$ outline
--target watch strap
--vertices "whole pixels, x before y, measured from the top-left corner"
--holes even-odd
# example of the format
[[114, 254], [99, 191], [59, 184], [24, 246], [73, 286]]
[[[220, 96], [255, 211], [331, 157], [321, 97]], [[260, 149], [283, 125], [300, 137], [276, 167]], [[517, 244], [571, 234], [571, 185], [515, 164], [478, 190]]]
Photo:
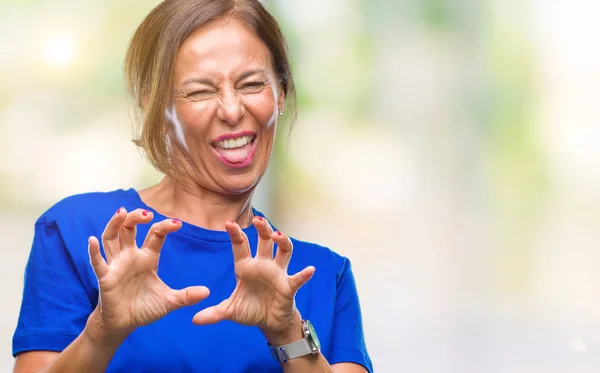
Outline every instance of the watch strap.
[[306, 338], [294, 342], [286, 345], [280, 346], [273, 346], [269, 345], [270, 350], [276, 360], [280, 362], [286, 362], [289, 360], [297, 358], [306, 355], [311, 354], [315, 352]]

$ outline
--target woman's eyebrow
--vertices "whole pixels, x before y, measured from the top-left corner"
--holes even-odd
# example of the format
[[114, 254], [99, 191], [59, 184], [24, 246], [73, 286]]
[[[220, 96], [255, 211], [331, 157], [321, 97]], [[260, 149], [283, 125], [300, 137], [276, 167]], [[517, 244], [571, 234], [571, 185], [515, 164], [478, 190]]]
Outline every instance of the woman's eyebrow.
[[238, 81], [240, 81], [251, 76], [260, 74], [265, 75], [267, 75], [267, 71], [266, 71], [262, 69], [251, 69], [253, 70], [249, 70], [243, 73], [238, 77]]
[[[209, 79], [203, 78], [196, 77], [192, 78], [185, 79], [181, 84], [181, 86], [184, 86], [192, 84], [199, 84], [214, 85], [214, 82]], [[262, 69], [253, 69], [245, 72], [240, 75], [237, 80], [240, 81], [254, 75], [267, 75], [267, 71]]]
[[180, 85], [185, 86], [191, 84], [199, 84], [214, 85], [214, 84], [210, 79], [200, 78], [191, 78], [187, 79]]

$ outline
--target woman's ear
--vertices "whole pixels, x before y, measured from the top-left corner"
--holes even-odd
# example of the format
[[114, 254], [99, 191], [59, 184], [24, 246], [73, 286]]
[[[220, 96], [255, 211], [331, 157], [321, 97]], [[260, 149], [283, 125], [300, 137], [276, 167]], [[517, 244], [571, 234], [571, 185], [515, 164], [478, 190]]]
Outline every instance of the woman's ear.
[[279, 113], [284, 112], [285, 108], [285, 93], [284, 93], [282, 88], [280, 86], [279, 91], [278, 100], [277, 104], [278, 110]]

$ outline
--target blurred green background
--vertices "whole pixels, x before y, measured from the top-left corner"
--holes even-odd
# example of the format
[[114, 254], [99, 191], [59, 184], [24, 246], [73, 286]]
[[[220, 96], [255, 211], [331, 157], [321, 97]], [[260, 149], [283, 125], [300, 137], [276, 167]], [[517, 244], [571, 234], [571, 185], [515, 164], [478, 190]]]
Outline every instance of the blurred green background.
[[[256, 206], [271, 216], [279, 228], [291, 235], [331, 247], [353, 261], [362, 303], [367, 344], [378, 372], [598, 372], [600, 365], [600, 250], [600, 125], [597, 112], [600, 102], [600, 51], [598, 45], [600, 2], [591, 0], [273, 0], [264, 2], [281, 23], [290, 46], [299, 93], [300, 115], [290, 137], [282, 130], [271, 167], [256, 196]], [[36, 217], [61, 198], [74, 193], [132, 187], [141, 188], [160, 179], [130, 141], [133, 121], [123, 83], [122, 64], [126, 46], [137, 25], [159, 1], [127, 0], [80, 1], [0, 0], [0, 229], [2, 261], [0, 271], [4, 307], [0, 308], [0, 371], [12, 369], [11, 340], [19, 310], [23, 273]]]

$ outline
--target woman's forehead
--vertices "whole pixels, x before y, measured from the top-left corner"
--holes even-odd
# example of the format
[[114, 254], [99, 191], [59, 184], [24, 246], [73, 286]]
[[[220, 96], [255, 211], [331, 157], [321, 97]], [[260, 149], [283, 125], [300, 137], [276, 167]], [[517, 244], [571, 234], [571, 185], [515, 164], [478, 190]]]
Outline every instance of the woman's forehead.
[[178, 78], [186, 79], [186, 75], [194, 72], [199, 73], [222, 75], [226, 76], [242, 74], [249, 70], [262, 70], [266, 72], [272, 72], [270, 53], [267, 47], [255, 33], [237, 20], [229, 19], [213, 22], [197, 30], [186, 39], [178, 51], [175, 63], [175, 71]]

